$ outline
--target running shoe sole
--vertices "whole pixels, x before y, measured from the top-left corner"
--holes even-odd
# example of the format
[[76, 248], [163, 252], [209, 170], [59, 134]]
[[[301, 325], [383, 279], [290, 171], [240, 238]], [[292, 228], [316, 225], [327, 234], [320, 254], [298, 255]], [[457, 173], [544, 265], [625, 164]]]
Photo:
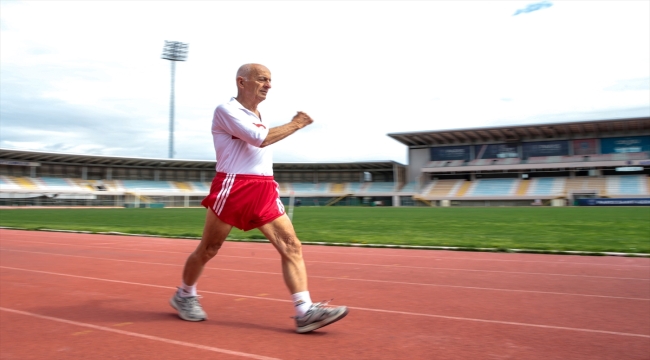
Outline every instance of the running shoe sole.
[[344, 318], [348, 313], [347, 306], [344, 311], [336, 316], [331, 317], [323, 320], [306, 325], [302, 327], [298, 327], [296, 330], [297, 333], [308, 333], [333, 323]]

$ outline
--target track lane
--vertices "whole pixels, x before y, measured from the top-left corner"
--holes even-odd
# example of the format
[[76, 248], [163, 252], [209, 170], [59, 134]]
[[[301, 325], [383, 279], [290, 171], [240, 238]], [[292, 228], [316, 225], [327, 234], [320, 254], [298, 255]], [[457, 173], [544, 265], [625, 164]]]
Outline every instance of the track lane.
[[[317, 279], [310, 279], [313, 299], [328, 298], [345, 299], [346, 305], [360, 307], [401, 312], [410, 312], [423, 306], [422, 302], [426, 300], [427, 314], [496, 321], [633, 333], [641, 329], [650, 328], [650, 319], [646, 316], [649, 305], [648, 301], [605, 298], [591, 298], [508, 292], [479, 292], [473, 289], [419, 287], [415, 290], [412, 285], [378, 283], [366, 284], [360, 295], [357, 284], [344, 279]], [[172, 279], [179, 277], [180, 267], [153, 264], [124, 263], [114, 266], [115, 262], [84, 258], [64, 259], [38, 254], [21, 254], [3, 261], [3, 267], [12, 266], [18, 268], [29, 262], [30, 256], [33, 262], [28, 269], [74, 275], [81, 269], [84, 276], [102, 279], [154, 284], [159, 286], [176, 285]], [[221, 270], [205, 269], [200, 285], [199, 290], [253, 296], [260, 293], [272, 294], [280, 299], [288, 298], [279, 272], [258, 273], [242, 272], [229, 272], [226, 277]], [[391, 294], [416, 293], [417, 297], [391, 296]], [[623, 307], [624, 311], [615, 311], [617, 307]], [[250, 284], [257, 284], [252, 290]], [[541, 320], [539, 314], [546, 314]]]
[[[99, 284], [92, 279], [65, 278], [52, 281], [45, 276], [32, 282], [33, 288], [9, 287], [10, 299], [3, 297], [1, 306], [6, 308], [10, 305], [31, 313], [106, 327], [111, 325], [128, 323], [128, 331], [207, 346], [216, 346], [236, 351], [243, 349], [249, 353], [259, 353], [284, 359], [319, 358], [347, 358], [372, 359], [419, 358], [460, 359], [510, 356], [514, 358], [538, 359], [561, 358], [584, 359], [607, 359], [611, 358], [644, 359], [648, 339], [614, 334], [515, 326], [506, 324], [458, 321], [454, 319], [417, 316], [401, 316], [396, 319], [393, 314], [370, 311], [354, 311], [344, 321], [307, 336], [293, 334], [290, 328], [291, 320], [280, 314], [289, 301], [272, 302], [252, 298], [241, 300], [235, 297], [218, 297], [218, 305], [207, 301], [206, 308], [210, 315], [209, 322], [191, 323], [178, 320], [167, 305], [158, 301], [169, 294], [169, 289], [117, 283]], [[24, 276], [19, 272], [13, 276]]]
[[[233, 244], [232, 257], [219, 258], [219, 266], [228, 266], [231, 270], [208, 268], [198, 287], [204, 292], [204, 305], [212, 318], [207, 322], [198, 324], [179, 321], [165, 302], [176, 284], [182, 263], [196, 243], [161, 239], [142, 238], [143, 244], [135, 243], [116, 250], [110, 237], [127, 242], [134, 238], [94, 235], [92, 240], [71, 233], [57, 241], [78, 243], [78, 247], [56, 245], [57, 236], [49, 236], [43, 241], [51, 245], [8, 242], [0, 231], [0, 247], [24, 251], [0, 251], [1, 306], [44, 316], [58, 316], [64, 320], [86, 322], [99, 326], [110, 326], [123, 317], [166, 316], [156, 321], [136, 321], [127, 326], [149, 335], [213, 346], [286, 359], [311, 358], [357, 358], [361, 359], [424, 358], [456, 359], [479, 358], [574, 359], [645, 359], [650, 351], [650, 326], [635, 318], [650, 318], [650, 310], [636, 310], [630, 303], [647, 303], [646, 299], [586, 298], [568, 294], [514, 294], [499, 289], [467, 289], [460, 287], [422, 291], [431, 284], [406, 284], [408, 279], [448, 281], [448, 285], [471, 281], [489, 283], [490, 279], [506, 277], [513, 291], [522, 286], [554, 286], [568, 290], [590, 277], [543, 275], [431, 269], [396, 266], [377, 260], [382, 266], [365, 265], [361, 263], [335, 264], [329, 261], [316, 262], [322, 256], [337, 256], [337, 251], [390, 250], [386, 249], [354, 249], [325, 247], [327, 254], [310, 253], [306, 245], [305, 252], [316, 263], [308, 265], [315, 300], [325, 295], [354, 306], [348, 319], [310, 335], [302, 336], [293, 334], [289, 300], [280, 277], [278, 259], [265, 259], [275, 255], [267, 244]], [[645, 279], [617, 280], [621, 290], [638, 287]], [[592, 278], [591, 290], [608, 291], [608, 279]], [[561, 314], [568, 314], [582, 328], [562, 328]], [[609, 268], [624, 265], [643, 268], [642, 262], [590, 267]], [[477, 314], [474, 318], [457, 316], [468, 308]], [[499, 313], [495, 307], [507, 307], [515, 314]], [[518, 318], [538, 321], [525, 323], [507, 322]], [[305, 348], [317, 349], [316, 355], [305, 353]], [[596, 318], [598, 310], [610, 323]], [[93, 241], [105, 248], [88, 248]], [[10, 330], [0, 324], [3, 337]], [[20, 270], [8, 269], [7, 264], [24, 268]], [[45, 250], [64, 254], [37, 254]], [[38, 273], [47, 269], [67, 272]], [[350, 272], [363, 279], [350, 280]], [[391, 263], [398, 257], [382, 256]], [[391, 283], [377, 282], [390, 277]], [[515, 265], [519, 262], [493, 261]], [[520, 254], [480, 254], [485, 255], [524, 255]], [[356, 258], [367, 261], [371, 255]], [[47, 327], [41, 318], [38, 326]], [[532, 285], [543, 279], [548, 283]], [[548, 315], [554, 309], [561, 313]], [[403, 259], [419, 259], [418, 255]], [[96, 259], [101, 256], [115, 259]], [[180, 328], [184, 335], [177, 336]]]

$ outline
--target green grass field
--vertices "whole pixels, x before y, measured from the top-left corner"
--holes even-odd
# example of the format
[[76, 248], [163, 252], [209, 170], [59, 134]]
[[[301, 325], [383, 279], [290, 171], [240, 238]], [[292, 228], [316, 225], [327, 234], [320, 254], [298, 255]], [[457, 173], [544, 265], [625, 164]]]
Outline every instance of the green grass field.
[[[301, 240], [311, 242], [444, 246], [475, 248], [521, 249], [601, 252], [650, 253], [650, 207], [594, 208], [571, 207], [567, 208], [506, 208], [431, 208], [299, 207], [294, 210], [294, 225]], [[0, 209], [0, 226], [36, 229], [84, 230], [94, 232], [116, 232], [183, 237], [200, 237], [205, 215], [205, 209], [188, 209]], [[230, 239], [264, 239], [259, 231], [244, 232], [234, 229], [231, 233]]]

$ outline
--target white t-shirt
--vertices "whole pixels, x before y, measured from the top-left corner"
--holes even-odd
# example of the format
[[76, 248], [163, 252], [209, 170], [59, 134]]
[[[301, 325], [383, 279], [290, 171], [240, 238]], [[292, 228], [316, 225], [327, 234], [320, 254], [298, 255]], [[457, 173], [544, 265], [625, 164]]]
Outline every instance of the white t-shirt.
[[273, 176], [273, 168], [272, 151], [268, 148], [259, 147], [268, 135], [269, 130], [267, 125], [262, 123], [261, 119], [255, 114], [242, 106], [236, 99], [232, 98], [229, 102], [220, 105], [215, 109], [212, 125], [212, 132], [217, 161], [216, 171], [231, 174], [243, 174]]

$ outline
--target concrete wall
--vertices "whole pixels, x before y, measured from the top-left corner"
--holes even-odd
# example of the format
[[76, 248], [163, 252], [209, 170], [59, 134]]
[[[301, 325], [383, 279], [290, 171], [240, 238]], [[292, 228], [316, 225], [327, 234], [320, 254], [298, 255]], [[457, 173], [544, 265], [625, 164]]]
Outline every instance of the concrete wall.
[[423, 148], [419, 149], [408, 149], [408, 168], [406, 176], [406, 183], [418, 180], [421, 174], [421, 170], [424, 166], [424, 165], [430, 161], [430, 156], [428, 148]]

